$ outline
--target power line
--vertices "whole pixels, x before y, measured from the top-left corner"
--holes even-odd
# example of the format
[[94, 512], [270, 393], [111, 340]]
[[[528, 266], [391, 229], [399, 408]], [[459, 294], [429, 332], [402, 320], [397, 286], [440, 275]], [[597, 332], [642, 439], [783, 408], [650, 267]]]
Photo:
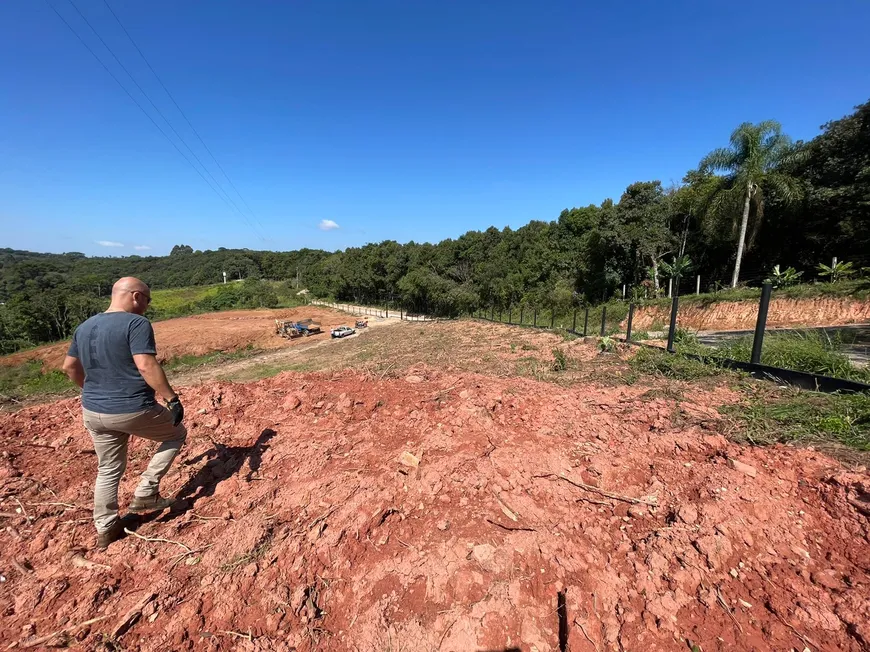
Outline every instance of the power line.
[[[95, 59], [138, 108], [150, 121], [161, 134], [197, 173], [215, 194], [232, 210], [232, 207], [227, 200], [203, 174], [200, 170], [169, 136], [164, 130], [145, 109], [127, 88], [100, 58], [75, 29], [60, 13], [50, 0], [45, 0], [48, 5], [85, 48]], [[253, 230], [253, 224], [249, 224]], [[242, 214], [243, 218], [248, 219]]]
[[[239, 214], [255, 232], [257, 230], [215, 177], [211, 173], [201, 160], [149, 96], [114, 52], [72, 0], [67, 0], [68, 2], [97, 37], [110, 54], [139, 90], [180, 141], [187, 149], [209, 177], [225, 196]], [[265, 241], [265, 237], [259, 233], [261, 239]]]
[[256, 215], [206, 143], [173, 96], [138, 45], [112, 8], [107, 0], [103, 0], [105, 5], [156, 79], [202, 145], [242, 202], [261, 229], [263, 228]]

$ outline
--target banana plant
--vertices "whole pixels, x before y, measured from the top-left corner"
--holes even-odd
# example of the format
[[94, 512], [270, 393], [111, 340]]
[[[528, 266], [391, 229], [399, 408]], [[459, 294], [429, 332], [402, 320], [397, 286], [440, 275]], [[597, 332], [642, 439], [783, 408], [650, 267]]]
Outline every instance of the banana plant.
[[856, 271], [852, 262], [841, 262], [837, 261], [830, 266], [823, 264], [819, 264], [817, 268], [820, 276], [829, 278], [830, 282], [836, 282], [853, 275]]
[[771, 283], [774, 288], [778, 288], [787, 287], [798, 283], [803, 273], [795, 270], [795, 268], [791, 267], [781, 270], [780, 265], [778, 264], [773, 267], [770, 277], [766, 281]]
[[676, 257], [669, 263], [663, 260], [659, 264], [662, 276], [666, 278], [677, 278], [690, 271], [692, 264], [691, 258], [687, 255], [681, 255], [683, 256]]

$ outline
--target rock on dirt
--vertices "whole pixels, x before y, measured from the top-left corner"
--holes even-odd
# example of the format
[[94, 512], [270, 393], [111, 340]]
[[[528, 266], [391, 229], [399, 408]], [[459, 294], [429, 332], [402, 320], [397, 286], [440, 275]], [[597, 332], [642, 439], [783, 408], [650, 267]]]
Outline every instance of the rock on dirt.
[[402, 453], [398, 461], [405, 466], [415, 468], [419, 466], [420, 462], [419, 458], [409, 452], [406, 451]]
[[757, 471], [755, 467], [734, 458], [729, 458], [728, 462], [731, 467], [732, 468], [743, 473], [748, 476], [754, 478], [757, 476]]

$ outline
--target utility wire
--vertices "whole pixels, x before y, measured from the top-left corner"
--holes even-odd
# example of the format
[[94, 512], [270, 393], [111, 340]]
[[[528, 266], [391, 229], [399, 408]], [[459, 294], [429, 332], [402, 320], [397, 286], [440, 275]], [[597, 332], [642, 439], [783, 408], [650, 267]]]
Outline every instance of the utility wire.
[[[127, 75], [153, 108], [169, 127], [178, 139], [183, 144], [209, 177], [225, 196], [239, 214], [256, 233], [256, 229], [254, 226], [218, 181], [211, 173], [201, 160], [149, 96], [99, 33], [72, 0], [67, 0], [78, 14], [100, 41], [117, 63]], [[258, 233], [261, 239], [265, 241], [263, 235]]]
[[258, 225], [262, 229], [262, 225], [256, 215], [226, 172], [218, 160], [180, 106], [129, 32], [116, 14], [107, 0], [103, 0], [105, 5], [156, 79], [197, 138], [240, 199]]
[[[166, 132], [145, 109], [142, 105], [95, 52], [69, 22], [63, 16], [52, 3], [51, 0], [45, 1], [58, 17], [86, 49], [125, 93], [137, 107], [149, 120], [162, 135], [197, 173], [215, 194], [232, 210], [232, 207], [228, 201], [193, 162], [190, 158], [169, 136]], [[249, 224], [253, 230], [253, 225]]]

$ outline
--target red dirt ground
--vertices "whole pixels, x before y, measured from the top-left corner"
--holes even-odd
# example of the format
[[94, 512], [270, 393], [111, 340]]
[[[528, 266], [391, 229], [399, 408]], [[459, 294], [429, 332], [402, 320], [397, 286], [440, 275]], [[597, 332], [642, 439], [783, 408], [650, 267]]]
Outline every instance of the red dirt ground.
[[[273, 349], [289, 347], [304, 341], [309, 342], [314, 338], [328, 338], [330, 328], [343, 324], [351, 324], [353, 320], [349, 316], [333, 310], [315, 307], [289, 309], [217, 312], [157, 322], [153, 324], [158, 347], [158, 356], [161, 361], [184, 355], [203, 355], [215, 351], [230, 352], [250, 346], [259, 349]], [[47, 368], [60, 368], [70, 343], [64, 342], [25, 351], [0, 358], [0, 365], [14, 366], [30, 360], [42, 360]], [[325, 334], [292, 340], [279, 337], [275, 333], [275, 319], [309, 319], [319, 322]]]
[[[846, 298], [815, 298], [811, 299], [773, 299], [770, 304], [767, 322], [767, 328], [805, 326], [829, 326], [870, 323], [870, 302]], [[727, 302], [723, 301], [706, 306], [685, 305], [680, 307], [678, 316], [679, 326], [694, 330], [749, 330], [755, 327], [758, 309], [758, 301]], [[667, 324], [670, 318], [670, 306], [645, 306], [637, 308], [632, 326], [636, 329], [648, 329], [654, 324]]]
[[[727, 442], [715, 405], [735, 400], [730, 389], [696, 390], [686, 401], [650, 397], [643, 386], [565, 388], [521, 378], [505, 379], [419, 367], [401, 379], [351, 373], [305, 375], [290, 373], [248, 385], [220, 384], [184, 389], [191, 438], [163, 486], [185, 500], [184, 508], [140, 524], [138, 534], [164, 542], [128, 537], [101, 553], [91, 549], [94, 535], [87, 510], [96, 466], [91, 442], [82, 427], [75, 398], [0, 415], [0, 565], [5, 580], [0, 596], [0, 643], [20, 648], [72, 644], [87, 650], [507, 650], [688, 650], [691, 642], [704, 650], [866, 650], [870, 644], [870, 482], [865, 472], [849, 472], [819, 452], [784, 447], [746, 448]], [[152, 446], [136, 440], [122, 490], [122, 505], [127, 503]], [[418, 468], [399, 462], [405, 452], [419, 458]]]

